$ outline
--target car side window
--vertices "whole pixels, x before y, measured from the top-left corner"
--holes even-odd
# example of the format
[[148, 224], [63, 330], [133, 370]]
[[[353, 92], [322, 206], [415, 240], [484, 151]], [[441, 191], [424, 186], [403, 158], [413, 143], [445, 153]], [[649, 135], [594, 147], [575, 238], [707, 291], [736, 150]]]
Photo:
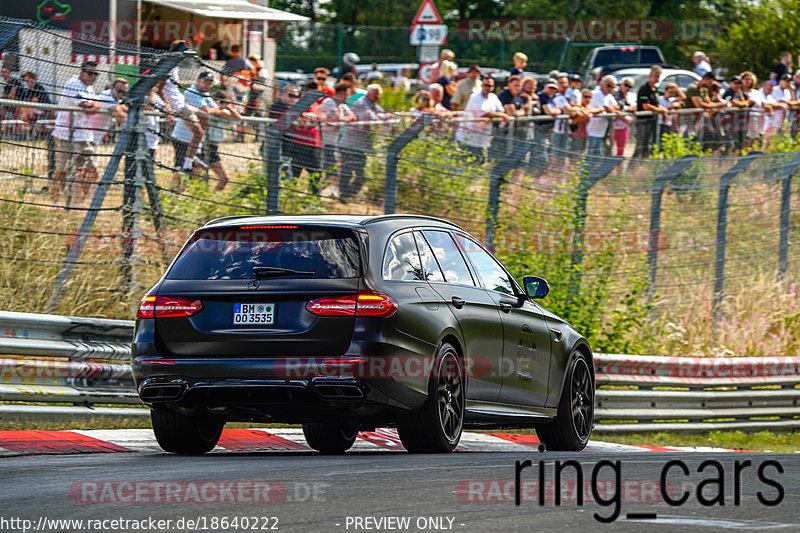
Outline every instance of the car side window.
[[460, 235], [456, 235], [456, 239], [460, 246], [472, 263], [481, 279], [485, 288], [508, 295], [515, 295], [513, 284], [509, 276], [495, 258], [485, 250], [477, 242]]
[[439, 265], [429, 245], [422, 235], [419, 231], [415, 231], [415, 236], [422, 264], [423, 271], [427, 280], [430, 281], [441, 282], [445, 281]]
[[383, 269], [383, 280], [408, 281], [423, 281], [425, 280], [420, 262], [420, 258], [412, 231], [410, 231], [394, 236], [389, 242], [385, 251]]
[[451, 283], [474, 286], [475, 283], [464, 258], [456, 246], [450, 234], [444, 231], [424, 230], [422, 233], [429, 243], [437, 260], [443, 271], [444, 281]]

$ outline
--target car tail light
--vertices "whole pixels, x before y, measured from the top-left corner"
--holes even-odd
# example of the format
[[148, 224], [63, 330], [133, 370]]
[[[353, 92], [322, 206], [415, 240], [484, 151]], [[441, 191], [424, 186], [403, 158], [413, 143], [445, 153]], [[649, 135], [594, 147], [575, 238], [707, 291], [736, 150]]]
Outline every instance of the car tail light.
[[322, 298], [309, 302], [306, 307], [312, 313], [319, 316], [360, 316], [387, 317], [392, 315], [397, 309], [397, 302], [389, 296], [371, 293], [360, 293], [360, 294], [341, 297]]
[[202, 302], [198, 300], [194, 301], [181, 298], [165, 296], [155, 296], [147, 295], [141, 300], [137, 314], [137, 318], [152, 318], [185, 317], [191, 316], [202, 310]]

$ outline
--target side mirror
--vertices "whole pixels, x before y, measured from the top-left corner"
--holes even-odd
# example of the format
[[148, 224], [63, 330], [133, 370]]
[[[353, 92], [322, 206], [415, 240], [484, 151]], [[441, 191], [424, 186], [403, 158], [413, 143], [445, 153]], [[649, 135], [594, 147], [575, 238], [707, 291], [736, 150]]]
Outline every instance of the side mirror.
[[529, 298], [534, 299], [541, 299], [547, 296], [550, 291], [550, 287], [547, 281], [543, 278], [536, 276], [525, 276], [523, 279], [523, 286], [525, 291]]

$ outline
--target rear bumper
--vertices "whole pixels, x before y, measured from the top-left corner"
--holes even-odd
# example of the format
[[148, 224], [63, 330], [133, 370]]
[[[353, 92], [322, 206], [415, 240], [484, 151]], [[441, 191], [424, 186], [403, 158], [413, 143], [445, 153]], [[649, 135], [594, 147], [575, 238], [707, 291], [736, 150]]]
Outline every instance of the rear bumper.
[[380, 420], [383, 413], [391, 420], [392, 415], [419, 409], [426, 399], [426, 388], [420, 384], [423, 380], [366, 375], [345, 356], [336, 358], [300, 358], [296, 357], [171, 359], [148, 355], [132, 359], [132, 369], [139, 394], [146, 405], [178, 408], [198, 413], [212, 412], [233, 418], [238, 414], [250, 412], [275, 421], [290, 422], [330, 419], [337, 416], [375, 418]]

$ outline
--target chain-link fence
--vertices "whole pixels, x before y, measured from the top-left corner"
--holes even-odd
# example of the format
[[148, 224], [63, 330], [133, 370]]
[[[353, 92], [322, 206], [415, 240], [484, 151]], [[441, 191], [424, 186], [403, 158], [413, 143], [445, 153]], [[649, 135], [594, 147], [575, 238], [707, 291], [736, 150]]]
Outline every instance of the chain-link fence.
[[[213, 218], [241, 214], [314, 213], [374, 214], [408, 212], [447, 218], [482, 237], [516, 273], [547, 274], [565, 302], [594, 302], [602, 319], [614, 321], [621, 306], [640, 304], [670, 323], [689, 312], [707, 326], [725, 320], [725, 298], [746, 298], [758, 278], [793, 280], [800, 259], [790, 244], [798, 216], [796, 183], [791, 179], [800, 163], [797, 153], [762, 153], [740, 149], [741, 155], [653, 159], [631, 157], [632, 146], [620, 157], [608, 155], [616, 116], [597, 116], [609, 125], [588, 154], [567, 128], [569, 118], [536, 117], [506, 123], [457, 114], [453, 116], [379, 110], [361, 101], [352, 121], [333, 120], [320, 109], [327, 99], [323, 94], [280, 82], [227, 75], [222, 64], [201, 60], [189, 54], [131, 50], [138, 66], [126, 85], [104, 60], [59, 63], [51, 82], [40, 81], [52, 104], [5, 94], [0, 132], [0, 219], [3, 247], [0, 256], [0, 288], [8, 310], [128, 317], [143, 292], [156, 281], [193, 229]], [[71, 40], [70, 36], [4, 20], [0, 25], [0, 45], [25, 31], [40, 31], [43, 39]], [[41, 73], [54, 63], [19, 51], [16, 58], [27, 72]], [[185, 110], [161, 101], [181, 86]], [[110, 99], [99, 98], [99, 88], [108, 85]], [[216, 95], [216, 112], [202, 111]], [[793, 128], [788, 121], [781, 126], [789, 135]], [[590, 292], [597, 300], [579, 299]]]

